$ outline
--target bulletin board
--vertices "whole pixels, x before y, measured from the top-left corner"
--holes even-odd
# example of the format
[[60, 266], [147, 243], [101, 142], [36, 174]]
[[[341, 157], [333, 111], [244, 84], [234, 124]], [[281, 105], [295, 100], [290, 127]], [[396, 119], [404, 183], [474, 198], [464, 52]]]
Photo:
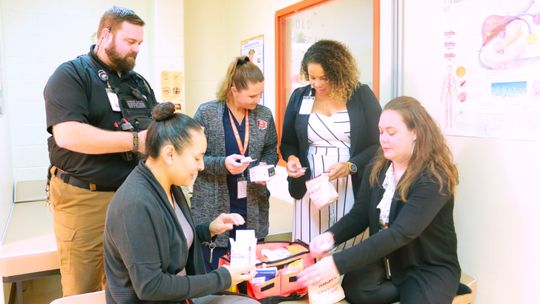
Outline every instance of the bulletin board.
[[337, 40], [348, 46], [357, 62], [360, 73], [360, 82], [369, 85], [377, 96], [379, 91], [379, 32], [380, 4], [378, 0], [305, 0], [275, 12], [275, 22], [276, 42], [275, 46], [276, 60], [276, 120], [278, 136], [281, 136], [281, 129], [287, 102], [293, 90], [308, 83], [299, 74], [301, 61], [304, 53], [313, 43], [321, 39]]

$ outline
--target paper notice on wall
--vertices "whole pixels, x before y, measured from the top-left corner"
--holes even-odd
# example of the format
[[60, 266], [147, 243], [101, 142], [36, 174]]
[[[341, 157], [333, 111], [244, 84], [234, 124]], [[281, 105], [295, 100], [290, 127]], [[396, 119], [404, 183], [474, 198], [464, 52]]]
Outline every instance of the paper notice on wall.
[[176, 71], [161, 71], [161, 99], [164, 101], [169, 101], [174, 103], [179, 106], [180, 106], [182, 100], [183, 82], [183, 76], [182, 72]]

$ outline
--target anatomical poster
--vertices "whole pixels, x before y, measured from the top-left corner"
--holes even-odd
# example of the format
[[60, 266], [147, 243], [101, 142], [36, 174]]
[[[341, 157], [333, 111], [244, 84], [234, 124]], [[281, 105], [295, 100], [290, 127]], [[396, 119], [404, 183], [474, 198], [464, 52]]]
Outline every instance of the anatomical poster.
[[445, 71], [441, 77], [441, 126], [446, 134], [481, 137], [532, 140], [540, 140], [540, 1], [530, 0], [490, 0], [478, 1], [456, 0], [444, 0], [445, 28], [443, 34], [444, 51], [440, 58]]

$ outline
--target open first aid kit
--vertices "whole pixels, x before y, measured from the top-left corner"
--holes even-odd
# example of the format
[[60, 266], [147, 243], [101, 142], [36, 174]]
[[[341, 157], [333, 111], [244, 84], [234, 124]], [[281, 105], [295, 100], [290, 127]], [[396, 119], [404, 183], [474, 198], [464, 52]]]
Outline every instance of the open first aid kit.
[[[307, 293], [307, 288], [303, 287], [297, 280], [297, 275], [304, 269], [314, 264], [315, 260], [309, 252], [309, 245], [299, 240], [292, 242], [285, 242], [271, 241], [261, 242], [257, 244], [255, 250], [256, 274], [254, 278], [247, 282], [247, 294], [251, 297], [260, 300], [264, 298], [275, 296], [288, 296], [293, 294], [302, 295]], [[219, 258], [219, 266], [231, 264], [231, 254], [227, 254]]]

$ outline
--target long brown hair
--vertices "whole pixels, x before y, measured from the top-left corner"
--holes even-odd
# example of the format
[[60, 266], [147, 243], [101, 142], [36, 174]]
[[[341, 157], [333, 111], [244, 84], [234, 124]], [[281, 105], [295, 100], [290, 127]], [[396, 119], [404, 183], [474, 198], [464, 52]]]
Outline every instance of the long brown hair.
[[217, 100], [225, 102], [231, 92], [231, 87], [234, 85], [238, 91], [240, 91], [248, 88], [248, 83], [258, 83], [264, 81], [264, 76], [260, 69], [255, 64], [250, 61], [248, 56], [241, 56], [234, 59], [230, 64], [224, 79], [219, 86], [216, 94]]
[[[414, 98], [406, 96], [401, 96], [392, 100], [385, 105], [383, 111], [390, 110], [399, 113], [403, 121], [409, 130], [414, 130], [416, 134], [416, 139], [414, 149], [406, 170], [399, 182], [397, 186], [401, 200], [406, 201], [409, 190], [416, 178], [426, 170], [431, 177], [433, 177], [439, 186], [439, 192], [450, 195], [454, 194], [456, 187], [459, 182], [459, 176], [451, 152], [446, 143], [445, 139], [436, 123], [419, 101]], [[382, 170], [388, 166], [390, 161], [385, 158], [380, 148], [376, 156], [373, 168], [369, 177], [370, 185], [374, 186], [379, 183], [379, 176]]]

